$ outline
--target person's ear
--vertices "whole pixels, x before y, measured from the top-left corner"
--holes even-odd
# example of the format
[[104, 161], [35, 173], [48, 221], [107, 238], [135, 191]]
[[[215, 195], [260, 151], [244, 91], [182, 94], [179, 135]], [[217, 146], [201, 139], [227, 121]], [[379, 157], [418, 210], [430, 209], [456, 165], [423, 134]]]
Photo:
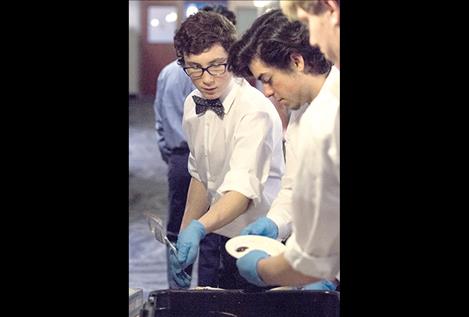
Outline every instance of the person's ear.
[[302, 55], [297, 53], [292, 53], [290, 56], [290, 58], [294, 67], [299, 71], [303, 71], [305, 66], [304, 64], [304, 60]]
[[328, 7], [328, 9], [330, 16], [331, 21], [334, 26], [340, 26], [340, 6], [337, 0], [326, 0], [325, 3]]

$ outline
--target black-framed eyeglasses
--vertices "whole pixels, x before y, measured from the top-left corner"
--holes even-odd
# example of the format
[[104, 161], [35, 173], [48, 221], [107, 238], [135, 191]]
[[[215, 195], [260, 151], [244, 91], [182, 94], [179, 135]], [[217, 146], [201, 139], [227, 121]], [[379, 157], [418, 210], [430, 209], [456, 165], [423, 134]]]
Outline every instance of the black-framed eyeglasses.
[[211, 75], [215, 77], [217, 77], [223, 75], [226, 71], [227, 63], [223, 63], [221, 64], [217, 64], [211, 65], [205, 68], [201, 67], [183, 67], [185, 73], [193, 79], [201, 78], [202, 77], [204, 72], [206, 71]]

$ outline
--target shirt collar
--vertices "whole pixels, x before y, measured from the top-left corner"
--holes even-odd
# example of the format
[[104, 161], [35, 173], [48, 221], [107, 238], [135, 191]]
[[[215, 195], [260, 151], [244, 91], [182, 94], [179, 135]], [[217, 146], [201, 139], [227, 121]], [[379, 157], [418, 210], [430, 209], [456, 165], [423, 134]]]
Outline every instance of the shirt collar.
[[328, 90], [335, 94], [333, 95], [339, 96], [340, 90], [340, 70], [338, 69], [334, 66], [333, 65], [329, 74], [324, 83], [324, 86], [325, 90]]
[[223, 107], [226, 114], [230, 110], [238, 94], [238, 90], [240, 86], [245, 85], [244, 81], [246, 80], [240, 77], [235, 77], [233, 76], [225, 91], [225, 92], [220, 98], [220, 99], [223, 104]]

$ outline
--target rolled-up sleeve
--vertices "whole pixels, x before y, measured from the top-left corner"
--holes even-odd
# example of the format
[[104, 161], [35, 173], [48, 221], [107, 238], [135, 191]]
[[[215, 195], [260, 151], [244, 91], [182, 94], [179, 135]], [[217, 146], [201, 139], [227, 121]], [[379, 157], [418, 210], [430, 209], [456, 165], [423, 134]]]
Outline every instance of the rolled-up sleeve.
[[300, 248], [296, 239], [295, 233], [294, 232], [286, 244], [287, 248], [284, 254], [285, 258], [294, 269], [306, 275], [326, 279], [330, 279], [334, 277], [339, 273], [340, 267], [340, 260], [338, 252], [319, 254], [315, 254], [308, 250]]
[[333, 102], [330, 107], [318, 108], [324, 104], [317, 106], [312, 104], [309, 109], [317, 110], [306, 113], [301, 128], [299, 135], [300, 144], [298, 154], [298, 163], [292, 199], [292, 229], [293, 233], [287, 243], [287, 249], [284, 255], [286, 259], [294, 269], [306, 275], [328, 279], [334, 278], [340, 270], [340, 185], [338, 166], [331, 160], [331, 156], [336, 157], [335, 143], [331, 135], [334, 128], [336, 112]]
[[200, 182], [202, 182], [202, 181], [198, 172], [197, 165], [197, 163], [194, 157], [192, 152], [190, 152], [188, 160], [188, 171], [191, 176]]
[[[309, 166], [305, 166], [301, 173], [297, 173], [298, 177], [297, 183], [302, 190], [295, 191], [293, 198], [293, 234], [287, 242], [287, 249], [285, 253], [285, 258], [292, 266], [296, 270], [306, 275], [329, 279], [334, 277], [339, 272], [340, 266], [340, 238], [339, 187], [337, 183], [333, 183], [328, 186], [318, 186], [317, 181], [311, 173], [307, 173], [308, 167], [312, 167], [313, 163]], [[323, 196], [318, 194], [319, 190], [323, 192]], [[326, 182], [323, 179], [322, 184]]]
[[260, 203], [264, 186], [269, 174], [270, 167], [273, 148], [273, 124], [272, 119], [268, 113], [264, 112], [253, 112], [245, 115], [237, 126], [234, 143], [234, 148], [230, 160], [230, 167], [217, 191], [221, 195], [228, 191], [237, 191], [253, 201], [255, 206]]

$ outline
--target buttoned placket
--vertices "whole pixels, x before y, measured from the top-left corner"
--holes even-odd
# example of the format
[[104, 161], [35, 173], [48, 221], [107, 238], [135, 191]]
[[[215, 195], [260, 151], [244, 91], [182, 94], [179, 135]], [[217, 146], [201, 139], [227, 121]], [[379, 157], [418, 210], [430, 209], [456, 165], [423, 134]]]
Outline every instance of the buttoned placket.
[[207, 168], [207, 180], [211, 183], [215, 181], [217, 175], [212, 175], [213, 170], [219, 168], [213, 165], [216, 160], [210, 155], [219, 155], [219, 150], [217, 150], [218, 144], [213, 144], [216, 142], [216, 138], [214, 134], [218, 130], [223, 128], [223, 123], [216, 113], [212, 111], [208, 111], [208, 112], [204, 114], [205, 118], [204, 127], [205, 142], [204, 147], [204, 157]]
[[204, 115], [204, 136], [205, 140], [204, 141], [204, 154], [205, 164], [207, 167], [207, 180], [210, 180], [211, 178], [210, 168], [209, 155], [211, 149], [209, 148], [210, 146], [210, 136], [212, 116], [212, 111], [207, 111]]

